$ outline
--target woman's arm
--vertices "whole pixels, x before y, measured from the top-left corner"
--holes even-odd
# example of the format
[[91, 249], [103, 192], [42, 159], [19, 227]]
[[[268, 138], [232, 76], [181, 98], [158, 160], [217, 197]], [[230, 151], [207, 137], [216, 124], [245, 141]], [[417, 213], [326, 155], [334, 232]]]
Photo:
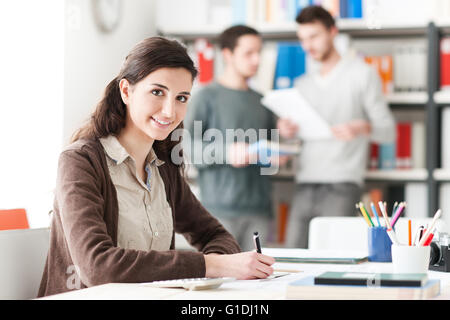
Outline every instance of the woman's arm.
[[219, 221], [208, 212], [194, 195], [185, 179], [177, 168], [172, 168], [171, 172], [173, 172], [171, 183], [176, 187], [170, 189], [173, 190], [172, 196], [174, 200], [175, 212], [175, 232], [183, 234], [190, 244], [198, 250], [206, 254], [212, 253], [227, 254], [240, 252], [241, 250], [237, 242], [234, 238], [219, 222]]

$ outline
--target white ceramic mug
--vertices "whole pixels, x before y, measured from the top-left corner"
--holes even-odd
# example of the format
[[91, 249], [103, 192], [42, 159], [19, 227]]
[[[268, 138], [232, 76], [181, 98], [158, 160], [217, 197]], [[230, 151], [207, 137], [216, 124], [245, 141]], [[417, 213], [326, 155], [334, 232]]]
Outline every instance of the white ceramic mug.
[[391, 249], [393, 266], [394, 268], [394, 273], [428, 273], [430, 254], [430, 246], [418, 246], [396, 245], [392, 245]]

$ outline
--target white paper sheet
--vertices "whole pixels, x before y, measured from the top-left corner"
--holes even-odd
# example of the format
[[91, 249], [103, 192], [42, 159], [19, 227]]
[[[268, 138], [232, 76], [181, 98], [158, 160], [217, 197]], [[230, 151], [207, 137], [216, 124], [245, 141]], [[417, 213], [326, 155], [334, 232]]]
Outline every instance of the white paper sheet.
[[272, 110], [275, 114], [281, 118], [285, 118], [289, 119], [298, 125], [299, 129], [299, 137], [304, 140], [314, 140], [331, 139], [333, 136], [329, 125], [316, 111], [304, 98], [296, 88], [286, 89], [272, 90], [265, 95], [261, 101], [263, 105]]

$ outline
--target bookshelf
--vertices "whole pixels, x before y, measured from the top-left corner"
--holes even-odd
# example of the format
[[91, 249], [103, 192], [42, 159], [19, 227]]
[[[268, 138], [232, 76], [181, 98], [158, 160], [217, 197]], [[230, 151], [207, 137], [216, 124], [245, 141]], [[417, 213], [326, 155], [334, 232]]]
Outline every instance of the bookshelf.
[[[432, 22], [425, 24], [385, 24], [379, 27], [372, 27], [363, 19], [338, 19], [337, 23], [340, 33], [347, 34], [352, 38], [365, 39], [401, 39], [422, 37], [426, 42], [427, 55], [426, 62], [427, 71], [426, 82], [426, 91], [417, 91], [395, 92], [387, 95], [386, 99], [391, 108], [404, 110], [419, 109], [425, 113], [426, 168], [399, 170], [368, 170], [365, 179], [367, 183], [376, 182], [391, 183], [398, 184], [412, 182], [420, 182], [427, 185], [427, 212], [431, 217], [439, 206], [439, 183], [450, 181], [450, 170], [440, 169], [440, 115], [439, 108], [445, 105], [450, 105], [450, 91], [439, 91], [439, 42], [442, 35], [450, 35], [450, 24], [441, 22], [437, 25]], [[186, 43], [192, 42], [199, 38], [205, 38], [214, 42], [219, 33], [223, 30], [223, 26], [217, 27], [212, 26], [207, 28], [157, 29], [160, 35], [178, 39]], [[272, 25], [268, 24], [255, 26], [261, 33], [263, 40], [297, 40], [295, 22]], [[275, 181], [293, 181], [294, 177], [293, 173], [283, 172], [273, 177]]]

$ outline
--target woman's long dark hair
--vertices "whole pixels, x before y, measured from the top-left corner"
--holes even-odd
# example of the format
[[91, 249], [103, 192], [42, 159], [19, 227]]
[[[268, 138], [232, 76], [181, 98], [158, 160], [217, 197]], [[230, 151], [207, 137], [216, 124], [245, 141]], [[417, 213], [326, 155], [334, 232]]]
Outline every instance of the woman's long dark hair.
[[[71, 143], [81, 139], [97, 139], [111, 135], [117, 136], [126, 124], [126, 105], [123, 103], [120, 92], [119, 83], [122, 79], [126, 79], [132, 86], [151, 73], [161, 68], [184, 68], [191, 73], [193, 82], [197, 75], [197, 71], [192, 60], [189, 56], [185, 47], [176, 40], [169, 40], [162, 37], [152, 37], [139, 42], [131, 51], [126, 58], [124, 63], [118, 76], [109, 83], [106, 88], [102, 100], [98, 103], [87, 124], [76, 131], [71, 138]], [[175, 141], [171, 141], [171, 133], [165, 140], [159, 141], [154, 140], [153, 148], [158, 156], [168, 160], [170, 159], [170, 153], [175, 146], [181, 142], [181, 137]], [[183, 128], [183, 122], [181, 122], [177, 128]], [[178, 165], [183, 167], [183, 163]]]

